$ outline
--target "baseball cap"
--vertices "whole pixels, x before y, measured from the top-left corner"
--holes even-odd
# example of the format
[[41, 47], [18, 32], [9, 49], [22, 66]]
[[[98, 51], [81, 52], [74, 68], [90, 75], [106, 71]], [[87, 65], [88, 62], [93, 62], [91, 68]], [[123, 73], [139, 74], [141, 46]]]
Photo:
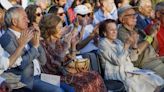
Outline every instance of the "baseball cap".
[[131, 9], [136, 9], [138, 7], [136, 6], [132, 6], [128, 4], [120, 8], [118, 8], [118, 16], [121, 16], [126, 10]]
[[80, 14], [83, 15], [87, 14], [91, 12], [92, 11], [88, 9], [87, 6], [83, 5], [79, 5], [75, 7], [74, 10], [76, 14]]

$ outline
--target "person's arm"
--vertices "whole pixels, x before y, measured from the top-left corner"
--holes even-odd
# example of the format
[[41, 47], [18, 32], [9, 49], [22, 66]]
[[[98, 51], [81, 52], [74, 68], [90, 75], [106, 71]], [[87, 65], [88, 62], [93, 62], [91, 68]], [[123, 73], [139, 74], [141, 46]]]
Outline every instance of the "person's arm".
[[18, 46], [20, 47], [16, 48], [15, 52], [9, 57], [9, 68], [13, 67], [12, 66], [21, 55], [22, 51], [24, 47], [25, 46]]
[[83, 48], [94, 38], [94, 34], [92, 32], [90, 36], [89, 36], [85, 39], [80, 41], [77, 45], [77, 50], [79, 50]]
[[32, 37], [32, 31], [27, 31], [27, 30], [23, 32], [22, 32], [21, 36], [18, 40], [18, 45], [19, 45], [16, 49], [14, 53], [11, 55], [10, 54], [9, 61], [9, 67], [13, 67], [12, 66], [17, 60], [21, 55], [23, 50], [25, 46], [29, 41]]
[[99, 25], [96, 25], [96, 26], [93, 31], [86, 39], [82, 40], [78, 43], [76, 48], [78, 49], [76, 50], [79, 50], [85, 47], [97, 34], [98, 36], [98, 31]]

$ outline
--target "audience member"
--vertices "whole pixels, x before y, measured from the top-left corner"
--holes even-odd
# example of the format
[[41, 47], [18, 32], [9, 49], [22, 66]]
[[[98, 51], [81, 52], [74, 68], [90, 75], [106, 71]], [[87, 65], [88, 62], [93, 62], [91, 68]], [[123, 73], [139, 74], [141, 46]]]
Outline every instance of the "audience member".
[[94, 19], [93, 24], [95, 25], [102, 21], [106, 20], [107, 19], [112, 19], [117, 20], [118, 16], [117, 15], [117, 9], [115, 5], [114, 0], [100, 0], [100, 9], [99, 7], [98, 12], [97, 10], [94, 14]]
[[[43, 35], [44, 41], [43, 39], [42, 44], [45, 49], [47, 56], [47, 62], [45, 66], [43, 66], [43, 70], [45, 73], [52, 74], [58, 74], [63, 77], [61, 79], [61, 80], [66, 83], [71, 84], [74, 88], [75, 86], [75, 91], [82, 92], [106, 92], [106, 89], [104, 84], [99, 74], [95, 72], [84, 72], [72, 74], [68, 74], [70, 73], [65, 71], [67, 68], [66, 69], [64, 65], [67, 63], [69, 63], [69, 60], [71, 60], [75, 58], [76, 54], [76, 45], [78, 42], [77, 38], [75, 37], [78, 35], [74, 34], [75, 29], [74, 31], [65, 35], [68, 35], [64, 37], [63, 41], [61, 40], [62, 30], [62, 23], [61, 19], [53, 14], [49, 14], [42, 17], [40, 24], [40, 28]], [[71, 83], [68, 83], [69, 82]]]
[[[117, 29], [116, 22], [113, 20], [107, 19], [109, 20], [105, 20], [102, 24], [100, 24], [99, 34], [101, 38], [100, 41], [99, 48], [101, 61], [103, 68], [105, 72], [105, 76], [104, 76], [106, 80], [111, 79], [115, 80], [119, 80], [123, 82], [126, 88], [127, 92], [153, 92], [157, 87], [162, 85], [164, 84], [164, 80], [160, 77], [158, 75], [151, 73], [153, 74], [140, 74], [138, 73], [137, 75], [137, 71], [143, 71], [139, 69], [135, 67], [134, 67], [130, 59], [128, 54], [128, 50], [133, 41], [130, 39], [132, 39], [131, 37], [127, 38], [124, 44], [119, 40], [117, 38]], [[143, 86], [141, 88], [141, 85], [145, 85]], [[136, 75], [135, 73], [136, 70]], [[137, 40], [136, 38], [135, 40]]]
[[164, 65], [161, 60], [157, 59], [157, 55], [154, 49], [151, 44], [155, 35], [156, 35], [157, 31], [157, 29], [153, 29], [150, 35], [146, 35], [142, 30], [136, 28], [136, 21], [137, 21], [136, 17], [136, 13], [133, 7], [129, 5], [127, 6], [125, 6], [119, 9], [118, 13], [119, 15], [119, 19], [122, 24], [119, 28], [118, 31], [118, 39], [119, 39], [123, 42], [127, 41], [126, 40], [129, 36], [132, 37], [138, 36], [137, 44], [133, 44], [131, 48], [131, 51], [132, 49], [134, 55], [137, 55], [135, 58], [132, 54], [131, 58], [135, 66], [139, 67], [140, 68], [144, 68], [149, 69], [154, 71], [162, 77], [164, 77], [164, 72], [163, 74], [162, 70], [164, 66]]
[[[21, 59], [18, 63], [16, 68], [12, 68], [7, 71], [10, 72], [11, 72], [21, 76], [21, 82], [25, 83], [27, 86], [27, 87], [32, 89], [33, 91], [34, 92], [54, 92], [59, 91], [57, 92], [61, 92], [63, 91], [59, 88], [55, 86], [45, 82], [41, 81], [40, 78], [41, 71], [40, 68], [40, 64], [43, 65], [46, 63], [46, 58], [45, 53], [39, 42], [40, 38], [40, 33], [38, 29], [34, 27], [33, 29], [28, 29], [28, 25], [29, 21], [26, 13], [23, 8], [19, 7], [13, 7], [6, 11], [5, 18], [5, 22], [8, 28], [5, 33], [0, 39], [0, 43], [4, 49], [6, 51], [10, 54], [14, 53], [17, 47], [18, 47], [18, 43], [17, 39], [19, 39], [22, 32], [26, 30], [28, 31], [32, 30], [33, 32], [33, 37], [30, 41], [30, 43], [26, 44], [24, 49], [22, 53], [21, 54]], [[43, 86], [47, 86], [48, 87], [43, 87]]]

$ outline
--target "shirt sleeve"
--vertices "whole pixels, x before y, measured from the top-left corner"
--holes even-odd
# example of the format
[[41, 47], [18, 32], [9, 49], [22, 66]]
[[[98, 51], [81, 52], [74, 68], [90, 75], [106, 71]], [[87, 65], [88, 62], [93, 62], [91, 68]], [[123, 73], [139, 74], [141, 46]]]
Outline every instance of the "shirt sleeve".
[[1, 56], [0, 57], [0, 70], [3, 71], [7, 70], [9, 67], [9, 59], [7, 57]]

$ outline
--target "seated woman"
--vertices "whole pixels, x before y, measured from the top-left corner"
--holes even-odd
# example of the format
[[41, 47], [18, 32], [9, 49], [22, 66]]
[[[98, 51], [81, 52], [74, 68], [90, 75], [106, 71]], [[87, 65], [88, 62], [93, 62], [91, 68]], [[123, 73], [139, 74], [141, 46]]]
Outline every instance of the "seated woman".
[[[116, 23], [114, 20], [108, 19], [109, 20], [105, 20], [101, 25], [100, 23], [99, 33], [100, 37], [101, 37], [99, 45], [99, 52], [102, 66], [105, 72], [104, 73], [104, 78], [107, 79], [119, 80], [123, 82], [127, 91], [128, 92], [154, 92], [157, 87], [162, 85], [164, 82], [162, 78], [155, 74], [151, 71], [145, 73], [143, 72], [142, 74], [142, 71], [146, 71], [137, 68], [132, 65], [131, 60], [129, 57], [129, 52], [128, 54], [129, 47], [136, 41], [129, 37], [124, 44], [119, 40], [117, 38], [117, 30]], [[146, 74], [147, 73], [149, 74]]]
[[[42, 66], [43, 70], [43, 72], [50, 74], [57, 74], [61, 76], [61, 80], [66, 83], [71, 84], [75, 87], [76, 92], [106, 92], [106, 88], [99, 74], [95, 72], [84, 72], [71, 75], [70, 75], [63, 70], [65, 70], [63, 65], [62, 64], [67, 60], [75, 57], [76, 53], [76, 44], [79, 42], [76, 40], [76, 36], [72, 35], [74, 34], [74, 32], [69, 34], [69, 33], [65, 35], [65, 39], [61, 39], [62, 34], [62, 30], [61, 29], [63, 28], [62, 24], [62, 20], [57, 16], [56, 16], [53, 14], [46, 14], [48, 15], [44, 15], [40, 22], [39, 27], [40, 27], [42, 36], [44, 40], [42, 42], [42, 46], [44, 47], [47, 57], [47, 62], [45, 66]], [[69, 51], [70, 47], [71, 49], [69, 53]], [[67, 58], [67, 59], [64, 58], [68, 57]]]

